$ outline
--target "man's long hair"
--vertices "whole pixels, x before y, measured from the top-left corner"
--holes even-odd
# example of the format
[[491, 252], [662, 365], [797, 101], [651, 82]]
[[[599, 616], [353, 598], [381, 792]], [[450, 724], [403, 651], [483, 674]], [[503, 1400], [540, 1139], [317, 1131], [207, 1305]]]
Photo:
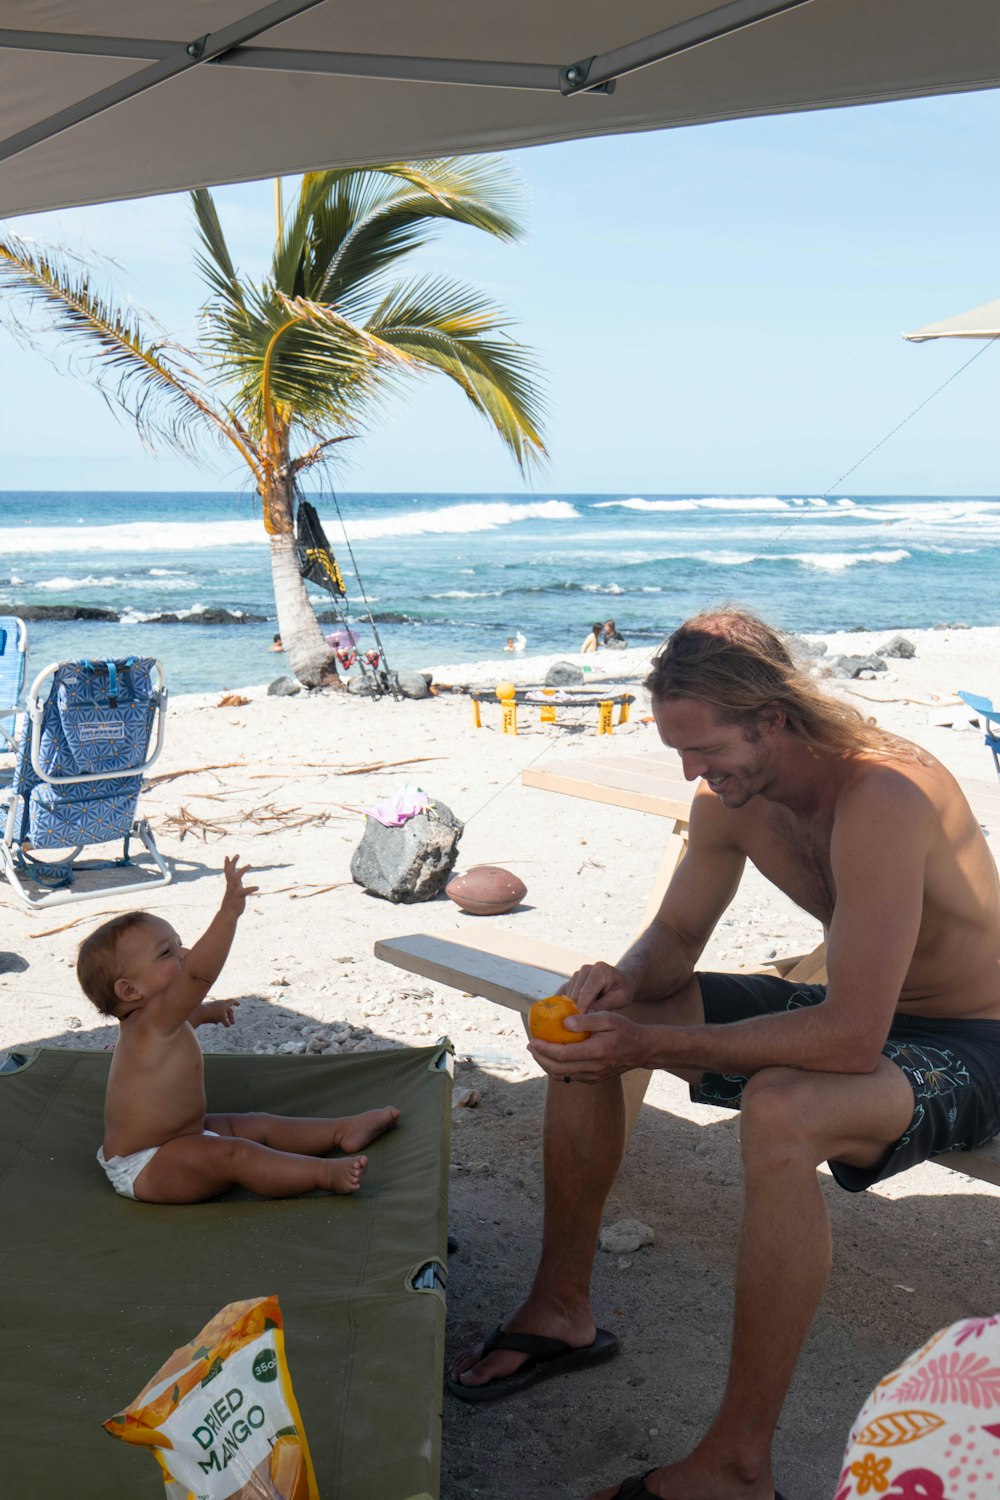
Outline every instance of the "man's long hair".
[[797, 662], [781, 634], [746, 610], [728, 606], [688, 619], [671, 634], [657, 652], [645, 685], [655, 700], [696, 699], [714, 707], [726, 721], [752, 726], [752, 720], [764, 707], [779, 707], [785, 712], [787, 730], [818, 752], [834, 755], [864, 753], [885, 756], [920, 756], [916, 748], [883, 730], [853, 707], [824, 693]]

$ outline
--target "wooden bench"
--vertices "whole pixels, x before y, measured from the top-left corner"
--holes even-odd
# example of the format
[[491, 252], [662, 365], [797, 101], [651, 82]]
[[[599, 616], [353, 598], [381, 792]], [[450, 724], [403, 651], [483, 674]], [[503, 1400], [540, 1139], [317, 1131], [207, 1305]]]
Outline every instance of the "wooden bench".
[[[574, 952], [497, 929], [478, 937], [459, 933], [452, 937], [417, 934], [376, 941], [374, 953], [381, 960], [442, 985], [485, 998], [519, 1013], [526, 1024], [527, 1012], [534, 1000], [555, 993], [576, 969], [602, 954]], [[930, 1160], [966, 1176], [1000, 1186], [1000, 1136], [976, 1151], [950, 1153]], [[651, 1074], [638, 1069], [623, 1078], [626, 1107], [626, 1143], [631, 1135]], [[799, 964], [814, 963], [823, 952], [821, 948]], [[804, 979], [804, 975], [792, 972], [783, 976]], [[766, 967], [778, 971], [780, 964]]]

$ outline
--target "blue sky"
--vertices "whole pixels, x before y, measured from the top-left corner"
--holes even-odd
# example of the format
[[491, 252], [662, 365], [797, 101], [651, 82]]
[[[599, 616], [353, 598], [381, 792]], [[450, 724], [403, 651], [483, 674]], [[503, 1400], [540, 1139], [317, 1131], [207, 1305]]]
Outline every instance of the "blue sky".
[[[527, 235], [516, 247], [496, 244], [472, 230], [450, 227], [423, 256], [424, 263], [486, 287], [519, 321], [519, 336], [536, 350], [548, 379], [550, 467], [532, 486], [541, 493], [821, 493], [1000, 494], [997, 430], [1000, 348], [959, 341], [908, 346], [899, 334], [1000, 296], [1000, 205], [996, 162], [1000, 93], [985, 92], [564, 144], [508, 154], [524, 186]], [[97, 393], [16, 342], [0, 325], [0, 489], [236, 489], [245, 479], [227, 460], [194, 464], [168, 454], [146, 456], [130, 426], [113, 418]], [[437, 380], [390, 410], [383, 424], [355, 444], [337, 482], [346, 490], [484, 493], [525, 489], [515, 467], [462, 397]], [[182, 195], [10, 220], [16, 231], [116, 260], [115, 285], [182, 339], [189, 339], [202, 292], [191, 265], [194, 236], [187, 199]], [[234, 257], [251, 273], [264, 266], [273, 232], [273, 189], [265, 182], [219, 190], [218, 201]], [[981, 348], [982, 357], [844, 481], [840, 476]]]

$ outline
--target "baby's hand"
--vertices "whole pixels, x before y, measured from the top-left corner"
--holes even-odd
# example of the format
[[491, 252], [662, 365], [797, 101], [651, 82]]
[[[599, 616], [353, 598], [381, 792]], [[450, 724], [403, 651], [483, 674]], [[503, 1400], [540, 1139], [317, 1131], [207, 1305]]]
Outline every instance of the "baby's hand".
[[244, 886], [243, 881], [250, 866], [239, 867], [238, 854], [224, 859], [224, 873], [226, 884], [226, 890], [221, 905], [222, 910], [237, 916], [241, 916], [245, 908], [247, 895], [256, 893], [258, 886]]
[[228, 1028], [236, 1023], [236, 1017], [235, 1010], [241, 1002], [234, 1000], [232, 1001], [213, 1001], [203, 1002], [198, 1011], [197, 1016], [198, 1024], [218, 1024]]

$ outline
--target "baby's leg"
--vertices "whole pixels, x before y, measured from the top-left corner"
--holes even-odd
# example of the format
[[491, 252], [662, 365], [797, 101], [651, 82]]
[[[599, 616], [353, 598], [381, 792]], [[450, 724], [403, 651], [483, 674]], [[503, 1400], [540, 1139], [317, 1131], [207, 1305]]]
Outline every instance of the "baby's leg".
[[280, 1198], [296, 1196], [318, 1190], [344, 1194], [353, 1192], [359, 1187], [368, 1163], [367, 1156], [358, 1156], [333, 1160], [275, 1150], [252, 1140], [233, 1136], [190, 1134], [165, 1142], [135, 1180], [135, 1197], [141, 1201], [172, 1204], [201, 1202], [239, 1185], [265, 1198]]
[[281, 1151], [320, 1156], [336, 1149], [349, 1153], [360, 1151], [396, 1124], [401, 1112], [391, 1105], [357, 1115], [339, 1118], [286, 1117], [263, 1113], [235, 1114], [216, 1114], [206, 1116], [206, 1128], [225, 1136], [234, 1135]]

